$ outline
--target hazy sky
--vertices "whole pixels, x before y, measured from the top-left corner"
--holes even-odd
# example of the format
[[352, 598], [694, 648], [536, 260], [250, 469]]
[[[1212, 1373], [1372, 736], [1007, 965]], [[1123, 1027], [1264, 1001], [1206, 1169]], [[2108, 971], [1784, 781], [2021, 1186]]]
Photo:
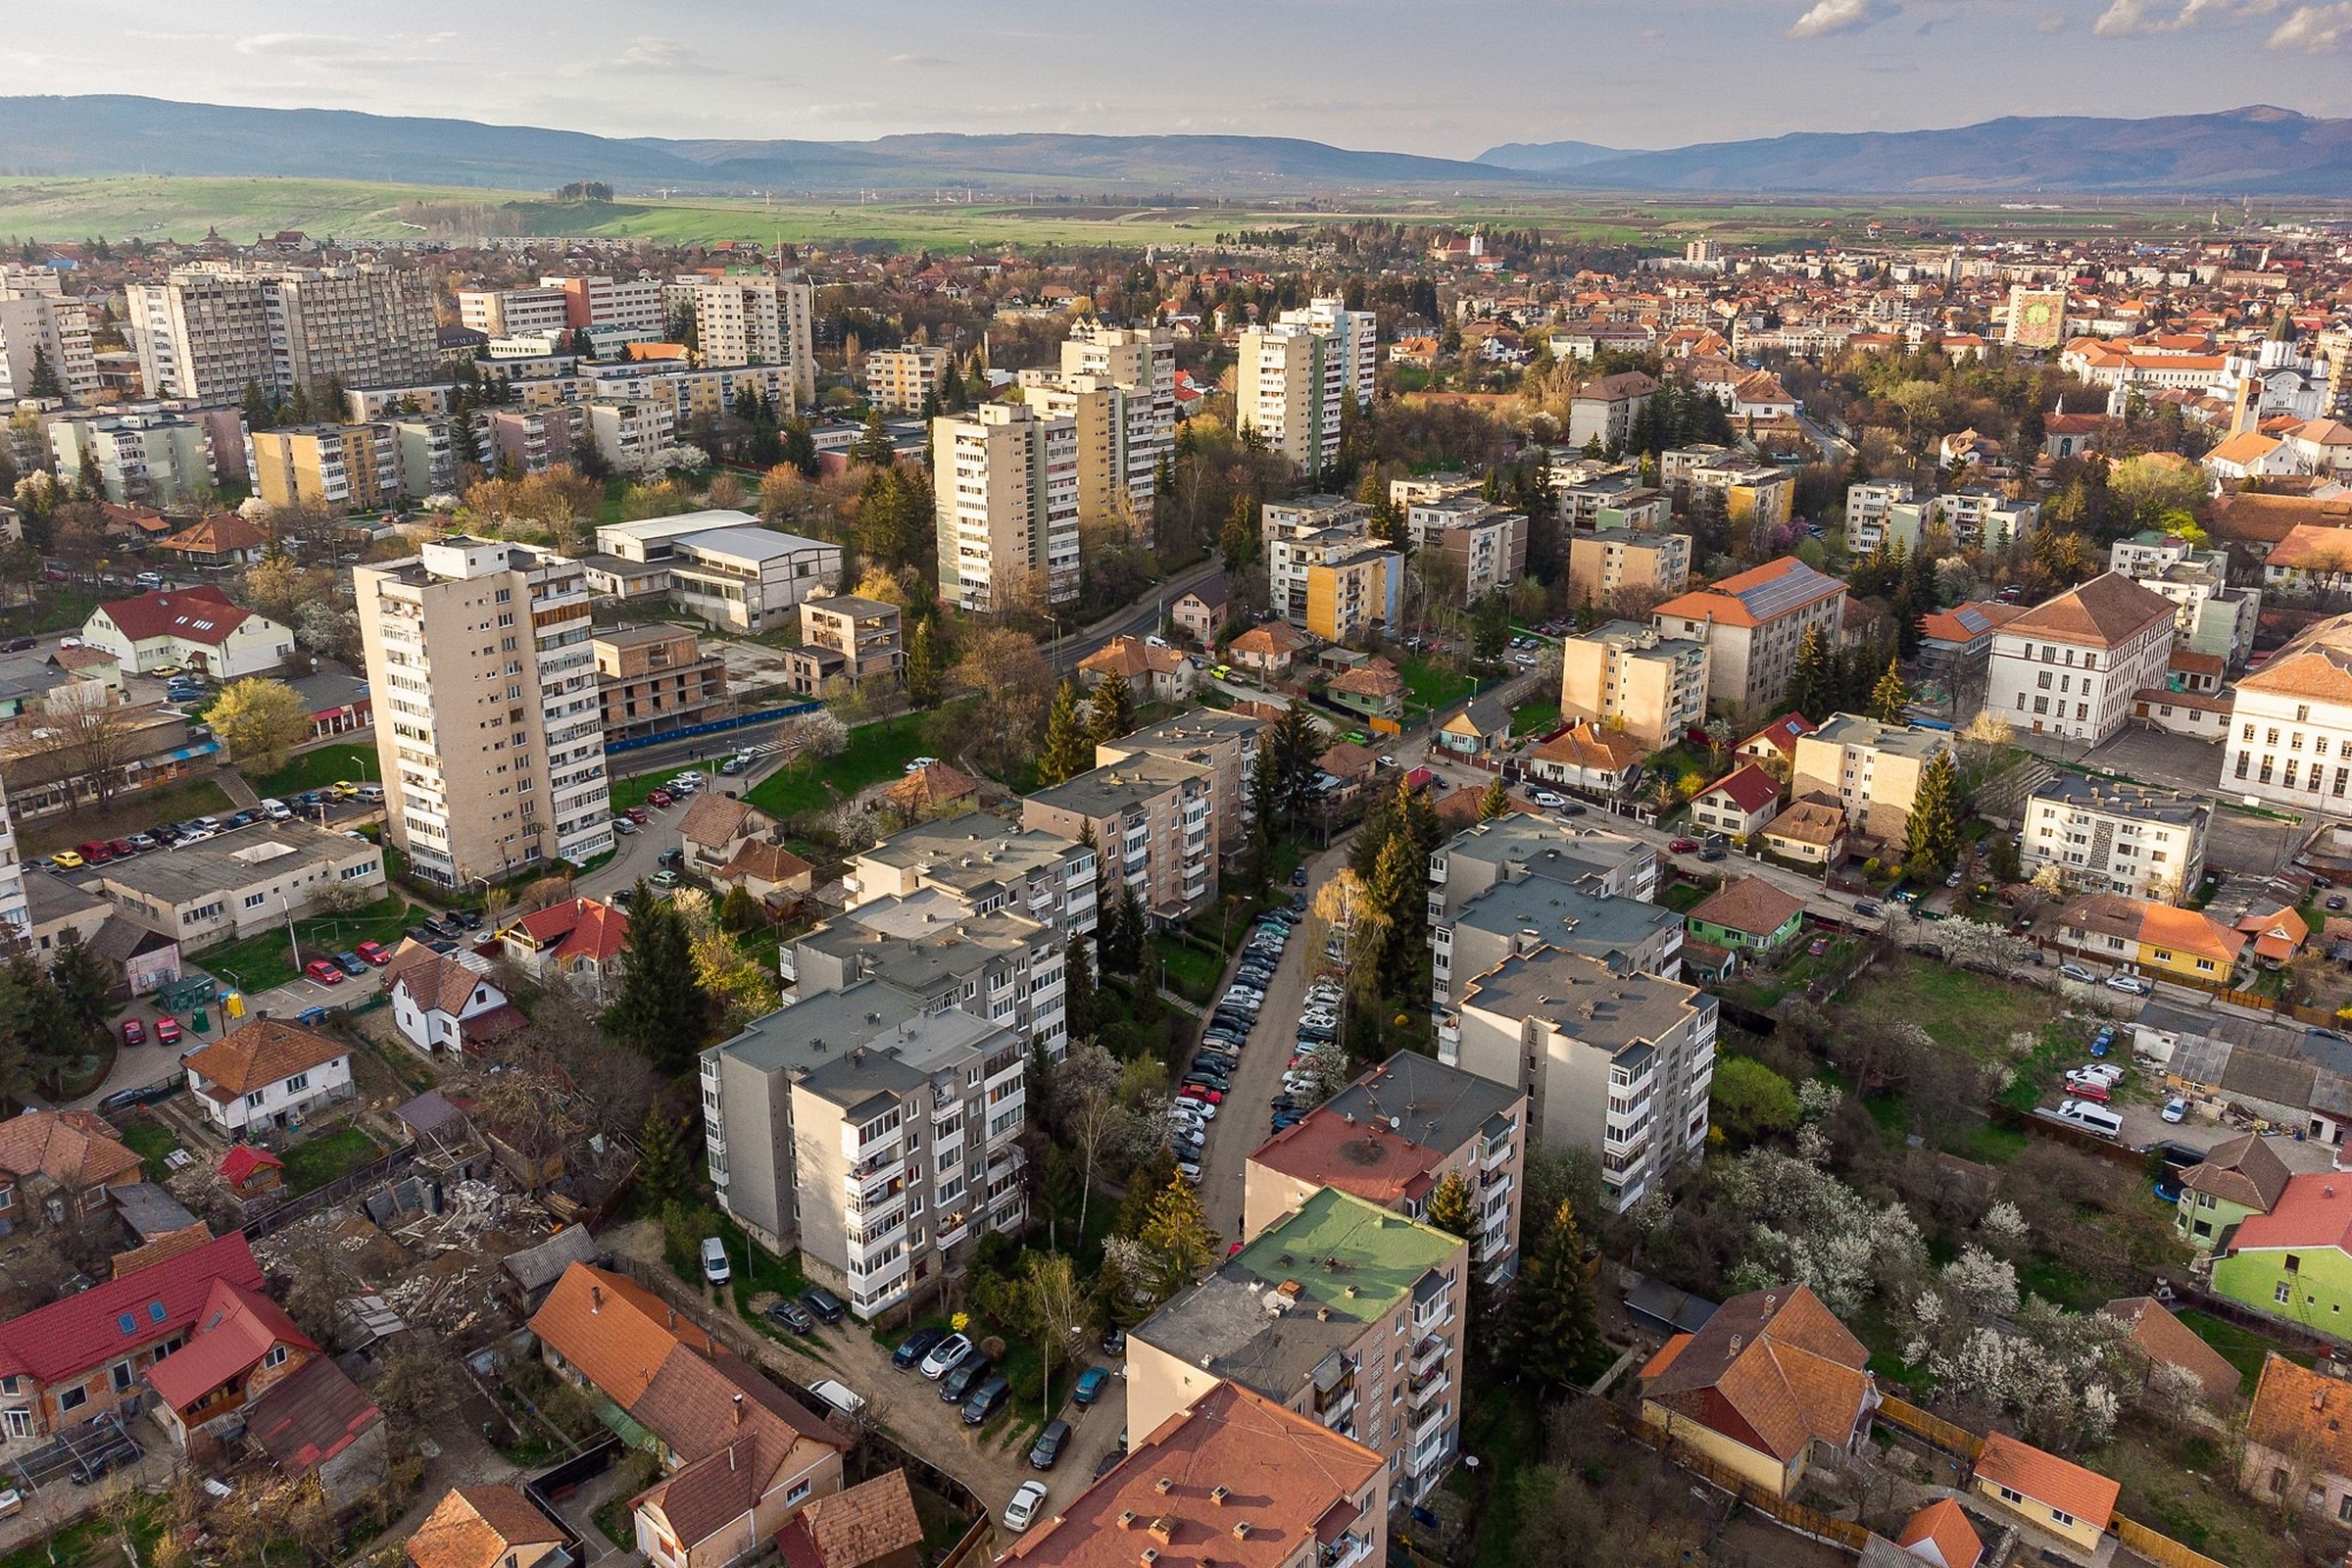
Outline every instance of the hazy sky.
[[547, 125], [610, 134], [853, 139], [909, 130], [1295, 134], [1348, 146], [1466, 157], [1499, 141], [1585, 140], [1640, 148], [1809, 129], [1920, 128], [2017, 114], [2160, 115], [2270, 103], [2318, 115], [2352, 115], [2352, 0], [1259, 0], [1244, 7], [1105, 0], [1024, 6], [958, 0], [562, 0], [538, 5], [461, 0], [214, 0], [172, 7], [114, 0], [20, 0], [0, 33], [0, 77], [12, 92], [120, 92], [238, 105], [325, 107]]

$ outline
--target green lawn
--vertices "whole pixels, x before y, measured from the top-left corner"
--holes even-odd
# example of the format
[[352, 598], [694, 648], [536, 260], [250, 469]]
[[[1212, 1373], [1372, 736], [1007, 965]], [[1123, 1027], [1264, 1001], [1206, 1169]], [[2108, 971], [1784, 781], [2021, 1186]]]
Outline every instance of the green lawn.
[[1162, 963], [1166, 987], [1195, 1002], [1205, 1004], [1213, 994], [1223, 967], [1222, 956], [1161, 935], [1153, 940], [1153, 952]]
[[1544, 732], [1558, 726], [1562, 717], [1561, 708], [1556, 700], [1545, 698], [1522, 704], [1512, 710], [1511, 735], [1515, 738]]
[[901, 775], [907, 760], [920, 754], [920, 738], [926, 713], [912, 712], [853, 729], [846, 749], [836, 757], [804, 757], [767, 777], [746, 796], [751, 805], [781, 819], [828, 809], [866, 787]]
[[1424, 657], [1396, 652], [1391, 656], [1407, 688], [1406, 699], [1408, 707], [1420, 710], [1438, 710], [1462, 701], [1471, 695], [1478, 683], [1468, 674], [1450, 673], [1438, 667]]
[[[406, 901], [396, 897], [380, 900], [348, 915], [316, 917], [295, 922], [304, 961], [352, 949], [364, 941], [376, 941], [388, 947], [396, 944], [416, 913]], [[282, 925], [192, 955], [191, 963], [249, 992], [262, 991], [293, 979], [297, 973]]]
[[77, 628], [87, 620], [96, 607], [96, 598], [87, 591], [45, 583], [41, 592], [28, 602], [0, 611], [0, 631], [12, 635], [34, 634]]
[[366, 1133], [355, 1127], [348, 1126], [293, 1145], [284, 1151], [285, 1168], [284, 1187], [288, 1199], [318, 1189], [379, 1157], [381, 1151]]
[[1710, 890], [1690, 882], [1676, 882], [1661, 892], [1656, 902], [1661, 906], [1677, 912], [1686, 914], [1709, 896]]
[[339, 781], [362, 782], [382, 782], [375, 747], [339, 743], [295, 755], [284, 766], [268, 775], [248, 778], [252, 786], [262, 797], [281, 799], [305, 792], [325, 788]]
[[[126, 1561], [119, 1539], [105, 1519], [92, 1515], [71, 1524], [46, 1541], [36, 1535], [16, 1551], [0, 1558], [0, 1568], [116, 1568]], [[130, 1561], [151, 1564], [165, 1530], [165, 1509], [159, 1499], [136, 1496], [130, 1534], [135, 1556]]]
[[1981, 1058], [2006, 1058], [2007, 1043], [2014, 1034], [2037, 1030], [2053, 1011], [2053, 998], [2038, 989], [1906, 955], [1875, 966], [1843, 994], [1844, 1004], [1854, 1015], [1910, 1018], [1940, 1043]]
[[168, 1154], [181, 1146], [181, 1141], [172, 1130], [149, 1116], [143, 1114], [133, 1118], [121, 1129], [121, 1141], [141, 1157], [147, 1178], [159, 1184], [171, 1173], [165, 1161]]
[[2258, 1377], [2266, 1354], [2275, 1350], [2303, 1365], [2311, 1365], [2313, 1359], [2308, 1351], [2288, 1349], [2255, 1332], [2195, 1309], [2181, 1308], [2175, 1311], [2180, 1320], [2241, 1372], [2243, 1390], [2250, 1390]]
[[127, 837], [166, 822], [201, 815], [226, 815], [237, 808], [220, 786], [208, 777], [190, 779], [118, 796], [104, 810], [85, 806], [79, 810], [19, 823], [20, 855], [29, 861], [85, 840]]

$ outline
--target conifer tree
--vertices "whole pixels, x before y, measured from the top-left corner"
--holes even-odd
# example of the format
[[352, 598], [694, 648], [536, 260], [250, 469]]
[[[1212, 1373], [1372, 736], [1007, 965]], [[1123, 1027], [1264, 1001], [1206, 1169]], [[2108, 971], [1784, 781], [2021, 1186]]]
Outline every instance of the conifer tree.
[[1598, 1328], [1592, 1281], [1587, 1273], [1584, 1242], [1572, 1205], [1563, 1201], [1524, 1261], [1511, 1299], [1510, 1347], [1517, 1371], [1545, 1389], [1562, 1388], [1591, 1375], [1605, 1354]]
[[1073, 680], [1065, 679], [1058, 685], [1048, 718], [1044, 742], [1038, 760], [1039, 780], [1048, 786], [1059, 784], [1094, 765], [1094, 741], [1080, 715], [1078, 691]]
[[1904, 863], [1915, 872], [1932, 870], [1938, 876], [1949, 871], [1958, 860], [1960, 845], [1959, 827], [1961, 808], [1958, 774], [1950, 753], [1940, 753], [1922, 768], [1907, 828]]
[[1910, 692], [1900, 674], [1896, 661], [1890, 659], [1873, 690], [1869, 704], [1871, 716], [1881, 722], [1891, 725], [1906, 723]]
[[1131, 732], [1136, 726], [1135, 701], [1132, 689], [1123, 673], [1112, 671], [1095, 688], [1091, 700], [1091, 736], [1097, 742], [1113, 741]]

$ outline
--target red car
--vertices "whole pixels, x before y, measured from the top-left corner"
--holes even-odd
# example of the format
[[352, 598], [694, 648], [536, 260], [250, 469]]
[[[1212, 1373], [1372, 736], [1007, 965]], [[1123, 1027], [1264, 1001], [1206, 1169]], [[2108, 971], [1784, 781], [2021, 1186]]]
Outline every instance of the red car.
[[669, 791], [662, 789], [656, 789], [650, 793], [647, 799], [650, 805], [656, 807], [666, 807], [673, 804], [675, 798]]
[[109, 842], [108, 847], [115, 858], [125, 858], [133, 857], [139, 853], [137, 847], [128, 840], [119, 838]]
[[1213, 1105], [1221, 1103], [1224, 1097], [1222, 1092], [1197, 1086], [1188, 1086], [1180, 1092], [1178, 1098], [1198, 1101]]
[[341, 969], [329, 959], [313, 959], [304, 966], [304, 974], [313, 981], [324, 985], [340, 985], [345, 977]]
[[2075, 1079], [2070, 1077], [2067, 1082], [2068, 1093], [2074, 1097], [2104, 1103], [2112, 1099], [2111, 1090], [2103, 1083], [2095, 1079]]
[[389, 951], [379, 943], [369, 941], [360, 943], [354, 951], [364, 960], [373, 966], [381, 966], [387, 963], [391, 955]]
[[633, 823], [642, 826], [649, 820], [647, 811], [641, 808], [627, 808], [620, 813]]
[[122, 1025], [122, 1035], [125, 1046], [137, 1046], [144, 1043], [145, 1035], [143, 1022], [136, 1018], [124, 1019]]
[[1696, 841], [1684, 837], [1678, 837], [1670, 841], [1668, 848], [1671, 853], [1680, 854], [1694, 853], [1699, 847]]
[[111, 843], [102, 841], [86, 841], [75, 846], [75, 851], [89, 865], [104, 864], [116, 858]]
[[170, 1046], [177, 1044], [182, 1037], [181, 1028], [174, 1017], [167, 1014], [158, 1018], [156, 1025], [156, 1037], [159, 1045]]

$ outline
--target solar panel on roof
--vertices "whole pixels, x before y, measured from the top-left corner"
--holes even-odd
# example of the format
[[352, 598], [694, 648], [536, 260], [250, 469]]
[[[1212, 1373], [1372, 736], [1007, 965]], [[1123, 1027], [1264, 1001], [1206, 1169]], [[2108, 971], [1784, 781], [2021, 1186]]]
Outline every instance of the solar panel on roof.
[[1737, 595], [1745, 608], [1760, 620], [1772, 618], [1819, 598], [1835, 581], [1798, 563], [1792, 563], [1788, 569], [1771, 580], [1740, 591]]

